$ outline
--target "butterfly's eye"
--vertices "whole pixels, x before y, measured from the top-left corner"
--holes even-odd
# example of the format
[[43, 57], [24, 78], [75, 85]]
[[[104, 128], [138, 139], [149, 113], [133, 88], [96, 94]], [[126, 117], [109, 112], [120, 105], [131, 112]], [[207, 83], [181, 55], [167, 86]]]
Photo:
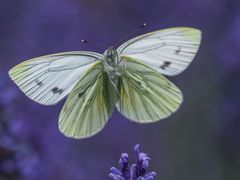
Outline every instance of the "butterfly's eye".
[[108, 50], [110, 51], [107, 51], [107, 58], [111, 58], [113, 54], [112, 50]]

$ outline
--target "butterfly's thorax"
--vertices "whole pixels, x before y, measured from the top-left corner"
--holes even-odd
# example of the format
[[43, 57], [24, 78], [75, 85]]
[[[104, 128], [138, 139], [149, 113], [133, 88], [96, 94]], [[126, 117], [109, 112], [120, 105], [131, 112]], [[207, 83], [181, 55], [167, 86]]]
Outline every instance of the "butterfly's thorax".
[[104, 67], [105, 73], [106, 71], [109, 75], [110, 79], [113, 79], [119, 75], [120, 75], [119, 70], [119, 66], [120, 62], [121, 62], [117, 51], [111, 47], [112, 48], [107, 49], [104, 53], [103, 65]]

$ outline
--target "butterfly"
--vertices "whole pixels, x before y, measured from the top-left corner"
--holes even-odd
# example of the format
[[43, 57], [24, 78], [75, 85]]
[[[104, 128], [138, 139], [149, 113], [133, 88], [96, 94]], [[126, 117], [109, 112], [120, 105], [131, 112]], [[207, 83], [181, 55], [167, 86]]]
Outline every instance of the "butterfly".
[[201, 31], [197, 29], [188, 27], [175, 27], [156, 31], [141, 35], [129, 40], [121, 45], [116, 49], [112, 47], [108, 48], [103, 54], [87, 51], [76, 51], [59, 53], [35, 58], [23, 62], [17, 65], [9, 71], [10, 77], [25, 94], [32, 100], [43, 105], [54, 105], [68, 95], [65, 103], [60, 113], [58, 125], [61, 132], [66, 136], [79, 139], [89, 137], [99, 132], [104, 126], [116, 107], [121, 114], [130, 120], [139, 123], [148, 123], [155, 122], [168, 117], [178, 109], [183, 100], [183, 96], [180, 90], [163, 75], [172, 76], [177, 75], [185, 70], [194, 58], [199, 48], [201, 39]]

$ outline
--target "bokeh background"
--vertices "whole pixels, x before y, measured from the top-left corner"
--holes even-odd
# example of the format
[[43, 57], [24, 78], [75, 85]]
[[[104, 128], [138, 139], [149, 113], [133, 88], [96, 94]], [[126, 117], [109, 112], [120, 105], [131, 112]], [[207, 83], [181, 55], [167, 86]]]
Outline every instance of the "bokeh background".
[[[136, 0], [36, 0], [0, 0], [0, 179], [13, 180], [17, 179], [30, 180], [107, 180], [110, 166], [116, 166], [121, 152], [128, 152], [133, 161], [135, 157], [132, 151], [133, 146], [139, 142], [144, 152], [148, 153], [152, 159], [150, 169], [157, 172], [157, 180], [240, 180], [240, 0], [234, 0]], [[73, 50], [89, 50], [102, 53], [110, 44], [114, 44], [140, 26], [144, 21], [150, 25], [139, 34], [163, 28], [178, 26], [189, 26], [201, 29], [203, 33], [203, 38], [200, 50], [190, 67], [181, 75], [171, 78], [183, 92], [185, 100], [179, 111], [167, 119], [154, 124], [140, 125], [131, 122], [115, 112], [103, 131], [91, 138], [82, 140], [74, 140], [63, 136], [59, 131], [57, 125], [58, 118], [63, 102], [55, 106], [42, 106], [29, 100], [8, 77], [8, 70], [24, 60], [42, 55]], [[106, 45], [106, 47], [97, 47], [90, 44], [81, 44], [81, 39]]]

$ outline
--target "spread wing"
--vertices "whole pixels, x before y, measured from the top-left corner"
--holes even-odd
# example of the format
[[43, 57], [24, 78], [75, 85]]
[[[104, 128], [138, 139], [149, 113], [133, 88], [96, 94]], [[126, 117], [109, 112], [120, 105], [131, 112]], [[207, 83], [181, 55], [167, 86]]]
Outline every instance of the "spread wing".
[[130, 58], [124, 58], [126, 65], [122, 69], [122, 75], [119, 81], [119, 89], [120, 97], [119, 101], [117, 105], [117, 109], [126, 117], [131, 120], [140, 123], [145, 123], [154, 122], [166, 118], [178, 109], [183, 99], [181, 91], [172, 83], [168, 80], [162, 75], [155, 70], [144, 64], [138, 61], [136, 61]]
[[108, 79], [108, 75], [103, 71], [103, 65], [99, 62], [89, 69], [81, 78], [67, 98], [67, 99], [61, 112], [59, 120], [59, 128], [62, 133], [69, 137], [78, 138], [84, 138], [89, 137], [95, 134], [101, 130], [104, 126], [112, 113], [114, 107], [116, 102], [116, 90], [112, 86]]
[[154, 68], [161, 73], [167, 75], [171, 76], [176, 75], [180, 73], [186, 69], [193, 59], [198, 51], [201, 39], [201, 33], [198, 29], [183, 27], [175, 27], [177, 28], [172, 28], [161, 30], [156, 31], [139, 36], [128, 41], [119, 47], [118, 50], [119, 53], [122, 58], [127, 57], [144, 62]]
[[32, 100], [44, 105], [51, 105], [55, 104], [65, 97], [74, 87], [81, 76], [85, 72], [91, 67], [102, 59], [102, 55], [94, 52], [77, 51], [75, 52], [68, 52], [48, 55], [28, 60], [21, 63], [9, 71], [9, 74], [11, 78], [24, 93]]

